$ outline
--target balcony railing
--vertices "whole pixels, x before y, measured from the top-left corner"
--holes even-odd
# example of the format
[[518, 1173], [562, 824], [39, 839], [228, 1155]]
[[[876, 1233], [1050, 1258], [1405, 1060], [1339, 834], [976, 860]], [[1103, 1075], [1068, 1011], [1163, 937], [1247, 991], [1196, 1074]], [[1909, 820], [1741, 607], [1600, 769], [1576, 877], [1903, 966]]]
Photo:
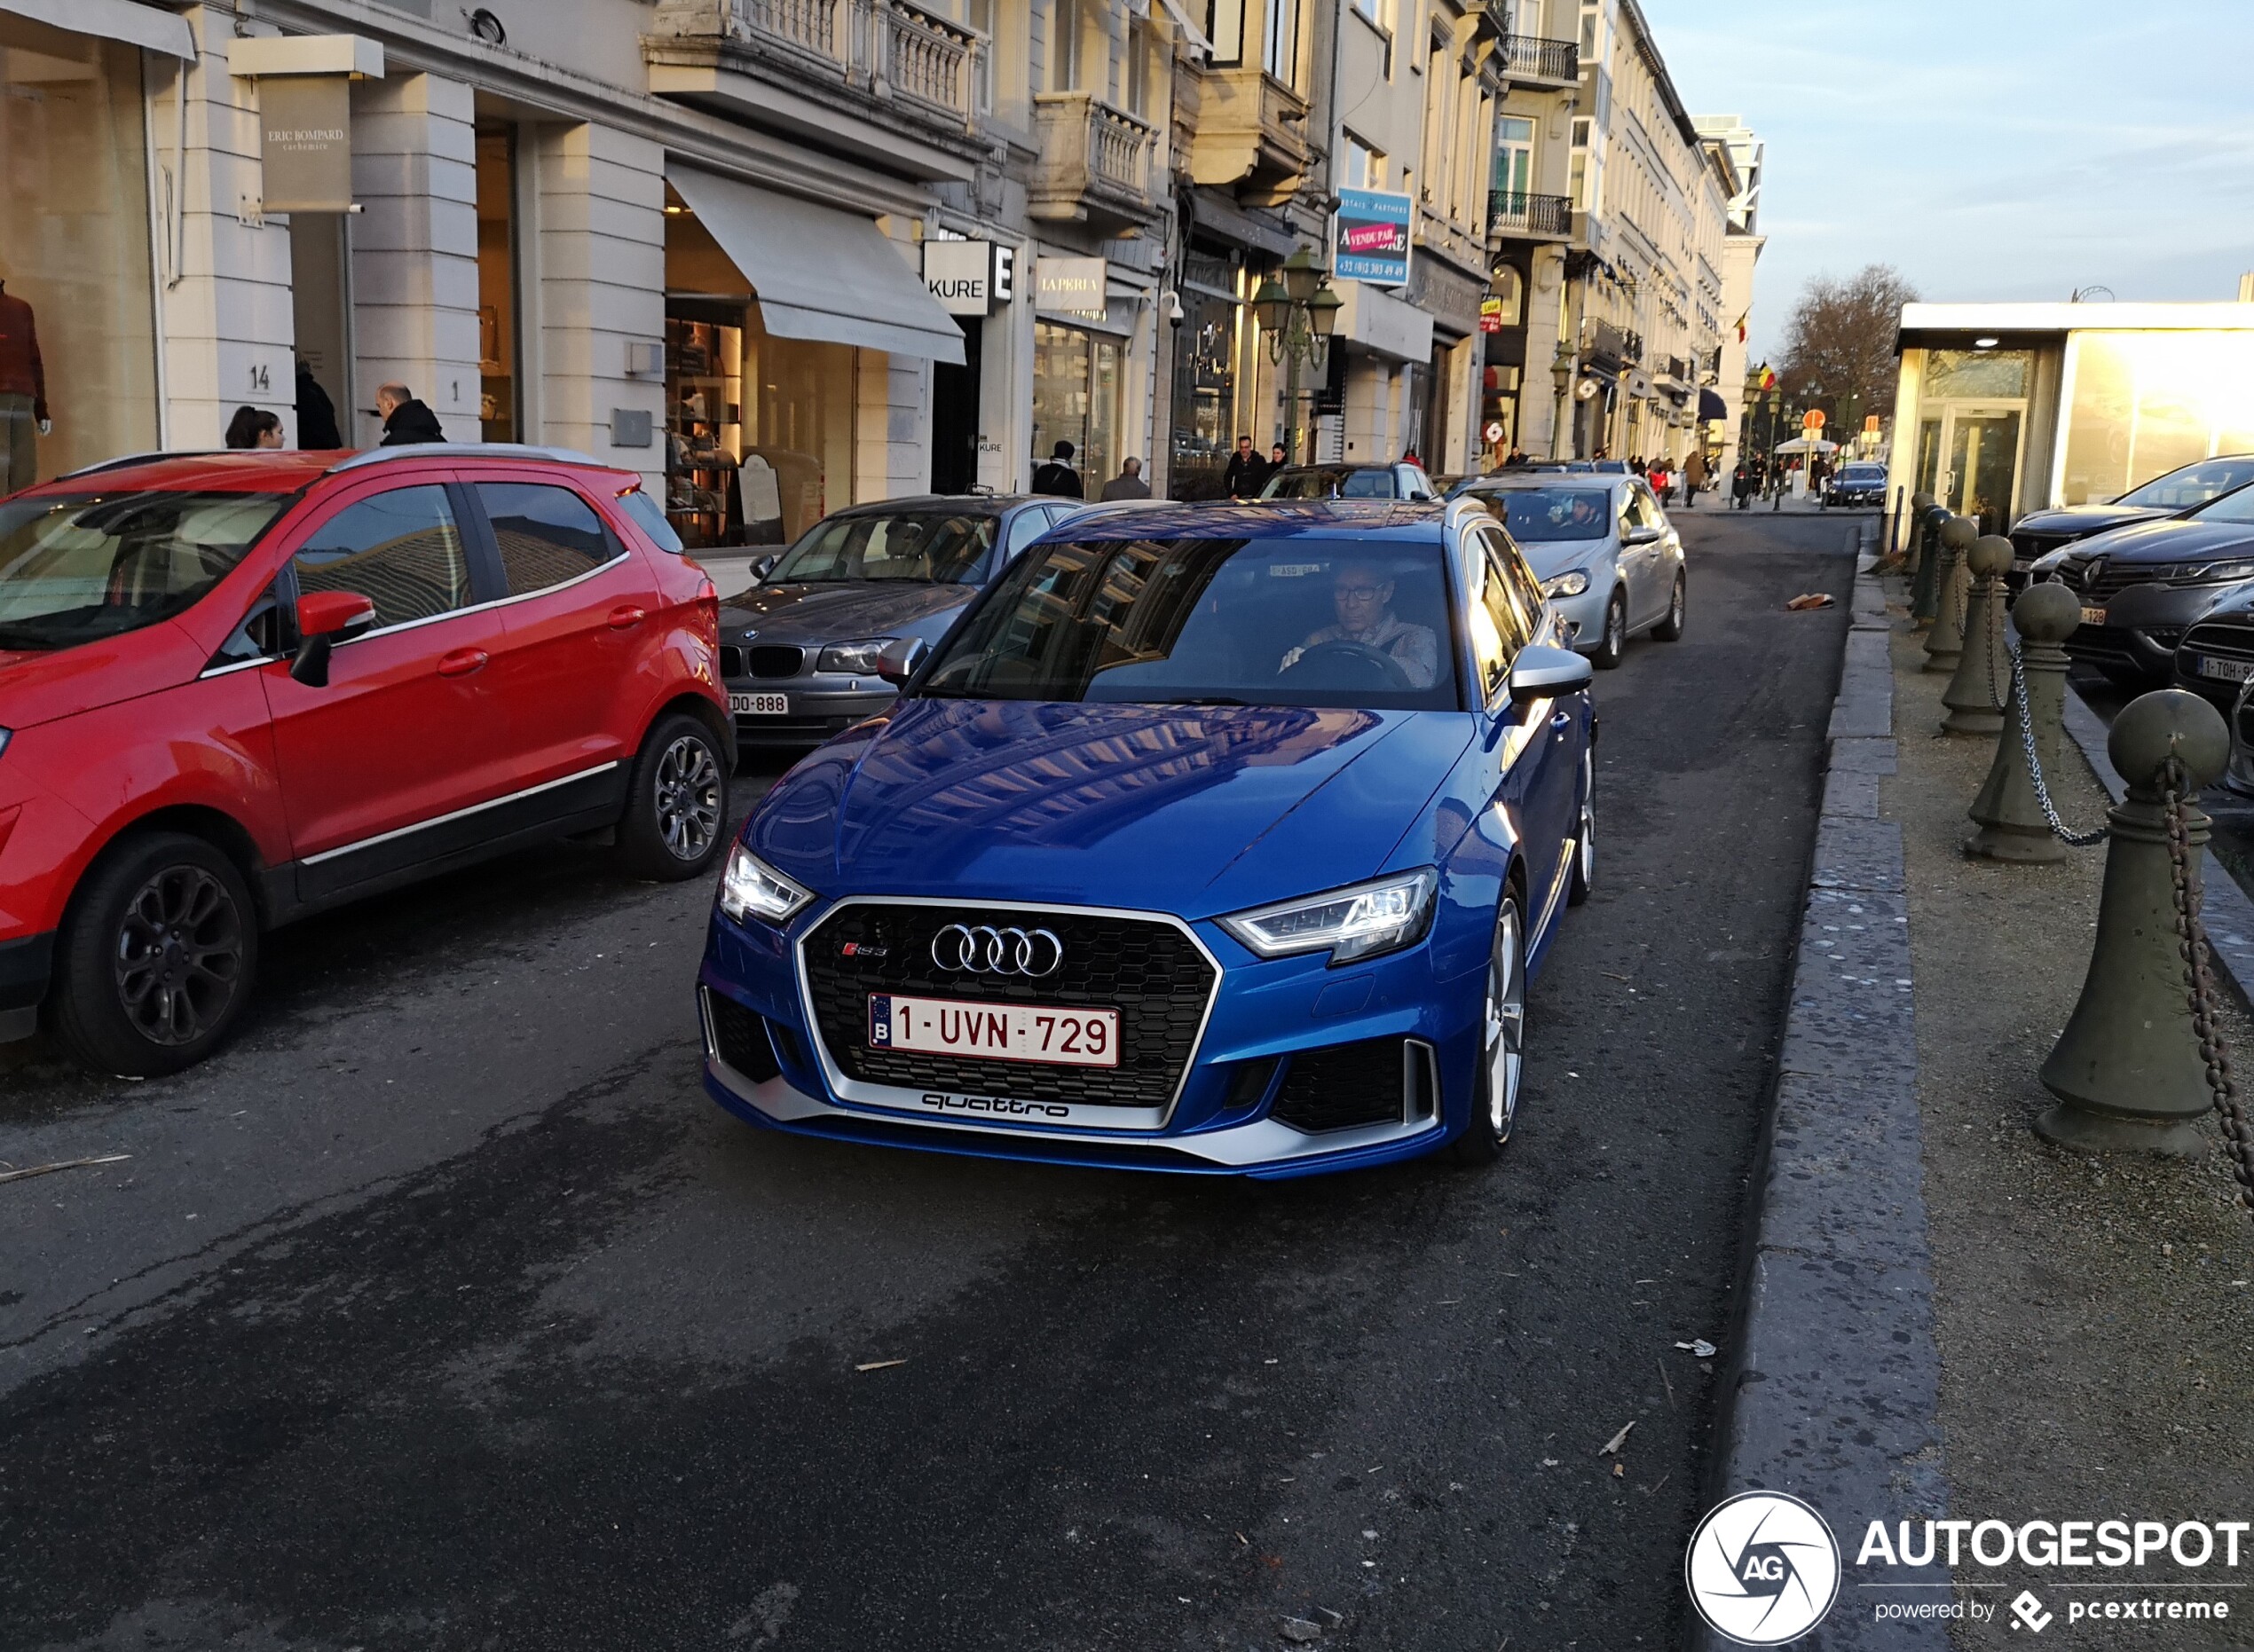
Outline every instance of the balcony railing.
[[1565, 240], [1571, 237], [1572, 208], [1570, 197], [1510, 191], [1493, 191], [1488, 197], [1488, 232], [1491, 238], [1506, 237]]
[[1505, 35], [1499, 48], [1501, 66], [1507, 77], [1569, 83], [1579, 79], [1579, 49], [1577, 42], [1518, 35]]
[[983, 36], [907, 0], [660, 0], [653, 21], [654, 38], [714, 42], [759, 56], [772, 54], [778, 70], [820, 75], [825, 69], [850, 88], [887, 90], [968, 124], [973, 116], [979, 55], [984, 47]]
[[1043, 157], [1028, 191], [1028, 208], [1036, 218], [1086, 220], [1107, 225], [1149, 219], [1156, 212], [1151, 187], [1157, 135], [1155, 127], [1085, 92], [1041, 93], [1035, 97], [1036, 147]]

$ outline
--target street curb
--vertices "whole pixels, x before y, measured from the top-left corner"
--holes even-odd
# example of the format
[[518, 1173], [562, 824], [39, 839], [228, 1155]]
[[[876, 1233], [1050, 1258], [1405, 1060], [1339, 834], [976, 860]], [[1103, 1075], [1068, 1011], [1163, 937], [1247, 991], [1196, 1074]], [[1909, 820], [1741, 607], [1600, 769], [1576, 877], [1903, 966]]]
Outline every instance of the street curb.
[[[2254, 904], [2229, 870], [2217, 860], [2211, 846], [2202, 870], [2202, 916], [2212, 954], [2242, 1000], [2254, 1006]], [[2124, 794], [2124, 784], [2108, 755], [2108, 728], [2077, 691], [2065, 696], [2064, 726], [2109, 798], [2117, 803]]]
[[[1883, 588], [1871, 570], [1876, 522], [1864, 525], [1840, 685], [1829, 723], [1827, 773], [1772, 1101], [1754, 1175], [1749, 1252], [1729, 1351], [1710, 1501], [1754, 1488], [1792, 1492], [1824, 1514], [1841, 1545], [1841, 1598], [1803, 1644], [1812, 1648], [1949, 1648], [1947, 1620], [1877, 1620], [1850, 1576], [1868, 1522], [1942, 1516], [1945, 1507], [1932, 1270], [1923, 1195], [1914, 1011], [1901, 827], [1879, 816], [1879, 778], [1895, 772], [1890, 635]], [[1887, 1582], [1947, 1585], [1946, 1568], [1890, 1568]], [[1689, 1644], [1698, 1652], [1719, 1652], [1734, 1644], [1698, 1624]], [[1888, 1591], [1895, 1600], [1937, 1601], [1951, 1597]]]

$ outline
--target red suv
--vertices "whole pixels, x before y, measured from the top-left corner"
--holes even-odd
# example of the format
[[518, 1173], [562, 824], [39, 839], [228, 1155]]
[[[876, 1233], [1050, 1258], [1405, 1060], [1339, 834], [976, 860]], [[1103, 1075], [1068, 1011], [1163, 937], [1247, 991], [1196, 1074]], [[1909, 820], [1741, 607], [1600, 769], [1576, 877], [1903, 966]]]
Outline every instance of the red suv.
[[173, 1072], [202, 1058], [223, 1036], [251, 990], [261, 930], [540, 839], [605, 834], [634, 875], [672, 880], [707, 872], [723, 846], [734, 734], [718, 672], [715, 591], [634, 476], [553, 449], [432, 445], [352, 455], [265, 452], [146, 456], [79, 473], [0, 500], [0, 1040], [29, 1035], [41, 1014], [89, 1066], [131, 1076]]

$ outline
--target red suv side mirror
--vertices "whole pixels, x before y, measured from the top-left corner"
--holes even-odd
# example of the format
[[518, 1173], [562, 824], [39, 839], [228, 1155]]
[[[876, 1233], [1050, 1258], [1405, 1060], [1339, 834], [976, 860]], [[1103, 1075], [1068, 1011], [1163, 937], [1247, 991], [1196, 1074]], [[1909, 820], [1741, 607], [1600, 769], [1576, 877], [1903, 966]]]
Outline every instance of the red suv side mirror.
[[366, 595], [343, 590], [304, 594], [297, 602], [296, 616], [301, 641], [288, 673], [294, 680], [309, 688], [326, 688], [328, 684], [330, 658], [335, 642], [351, 640], [374, 627], [376, 616], [374, 602]]

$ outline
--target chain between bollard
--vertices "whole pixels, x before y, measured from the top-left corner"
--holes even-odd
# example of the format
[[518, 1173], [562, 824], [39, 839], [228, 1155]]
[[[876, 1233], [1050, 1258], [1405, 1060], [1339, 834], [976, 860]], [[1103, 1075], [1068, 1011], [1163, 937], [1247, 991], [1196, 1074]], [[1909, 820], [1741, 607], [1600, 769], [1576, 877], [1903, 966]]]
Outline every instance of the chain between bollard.
[[2021, 731], [2021, 741], [2030, 783], [2049, 829], [2057, 838], [2073, 847], [2092, 846], [2106, 840], [2109, 829], [2104, 825], [2087, 831], [2077, 831], [2066, 826], [2058, 813], [2041, 769], [2031, 717], [2029, 713], [2024, 666], [2021, 651], [2016, 647], [2011, 649], [2011, 705], [2000, 708], [2015, 717]]
[[2184, 962], [2187, 995], [2208, 1084], [2240, 1188], [2239, 1203], [2254, 1213], [2254, 1124], [2250, 1124], [2235, 1085], [2227, 1044], [2220, 1027], [2219, 1003], [2211, 972], [2210, 949], [2192, 886], [2185, 774], [2179, 759], [2171, 756], [2163, 771], [2162, 792], [2179, 952]]
[[[1988, 690], [1991, 710], [2009, 714], [2012, 704], [2005, 696], [2006, 690], [1998, 688], [1996, 662], [2006, 651], [2005, 604], [1992, 600], [1986, 603], [1990, 617], [1987, 663]], [[2022, 692], [2017, 649], [2009, 649], [2013, 662], [2010, 692], [2016, 696]], [[2038, 778], [2037, 790], [2041, 790]], [[2030, 720], [2022, 717], [2022, 723]]]

